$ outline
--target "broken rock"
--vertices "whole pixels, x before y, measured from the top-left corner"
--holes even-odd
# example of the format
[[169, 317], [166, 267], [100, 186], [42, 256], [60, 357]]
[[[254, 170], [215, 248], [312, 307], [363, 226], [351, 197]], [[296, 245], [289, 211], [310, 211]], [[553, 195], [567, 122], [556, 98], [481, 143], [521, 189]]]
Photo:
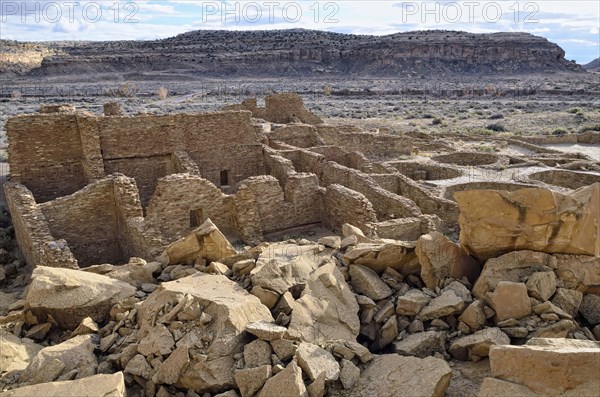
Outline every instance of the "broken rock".
[[416, 243], [416, 255], [418, 256], [421, 267], [421, 277], [423, 281], [428, 288], [433, 288], [438, 287], [443, 280], [447, 278], [461, 279], [465, 276], [471, 282], [475, 282], [480, 273], [481, 269], [480, 264], [460, 247], [455, 244], [442, 234], [438, 232], [433, 232], [421, 236]]
[[186, 263], [193, 264], [198, 260], [204, 259], [207, 261], [219, 261], [224, 258], [235, 255], [237, 252], [227, 239], [208, 218], [204, 223], [189, 234], [170, 244], [159, 257], [159, 261], [164, 265]]
[[104, 321], [113, 305], [135, 294], [136, 288], [125, 282], [117, 280], [101, 275], [86, 272], [79, 270], [38, 266], [33, 270], [31, 282], [26, 291], [25, 299], [29, 308], [38, 319], [44, 321], [49, 314], [62, 328], [75, 329], [84, 318], [90, 317], [97, 322]]
[[432, 300], [428, 305], [423, 308], [417, 316], [418, 320], [425, 321], [431, 320], [438, 318], [461, 312], [466, 303], [451, 290], [447, 290], [437, 297]]
[[429, 357], [423, 359], [414, 357], [405, 357], [395, 354], [376, 356], [362, 372], [360, 377], [348, 395], [353, 397], [372, 396], [396, 396], [401, 390], [410, 391], [410, 395], [421, 396], [443, 397], [450, 382], [451, 370], [445, 360]]
[[295, 358], [300, 366], [313, 382], [321, 373], [325, 373], [325, 377], [327, 381], [333, 381], [339, 379], [340, 370], [339, 365], [333, 356], [326, 350], [312, 343], [303, 342], [299, 346], [295, 354]]
[[302, 370], [293, 359], [285, 368], [274, 376], [267, 380], [263, 387], [258, 395], [260, 397], [273, 397], [281, 395], [282, 391], [285, 391], [286, 396], [293, 397], [308, 397], [308, 393], [302, 378]]
[[367, 267], [360, 265], [351, 265], [349, 268], [349, 272], [351, 279], [351, 283], [355, 290], [359, 293], [367, 296], [375, 301], [387, 298], [392, 294], [392, 291], [385, 282], [383, 282], [376, 272]]
[[488, 328], [476, 332], [471, 335], [464, 336], [456, 340], [450, 345], [449, 352], [452, 356], [460, 360], [464, 361], [468, 360], [477, 361], [489, 355], [489, 350], [492, 345], [510, 345], [510, 338], [498, 328]]
[[304, 341], [316, 343], [339, 339], [350, 340], [355, 340], [359, 333], [360, 325], [358, 316], [359, 306], [353, 293], [334, 263], [327, 263], [311, 273], [301, 297], [291, 304], [293, 309], [289, 330], [298, 333]]
[[122, 371], [111, 375], [100, 374], [76, 380], [46, 383], [23, 387], [2, 393], [2, 397], [29, 397], [33, 396], [56, 397], [102, 396], [107, 397], [126, 397], [126, 389]]
[[530, 301], [527, 292], [527, 286], [523, 283], [518, 283], [502, 281], [497, 284], [495, 289], [490, 295], [490, 303], [493, 309], [494, 309], [499, 320], [504, 320], [512, 318], [519, 319], [528, 316], [532, 311]]
[[552, 396], [560, 395], [567, 392], [571, 395], [582, 395], [591, 396], [600, 394], [600, 384], [597, 377], [600, 372], [600, 346], [595, 342], [556, 338], [548, 339], [532, 338], [526, 345], [520, 346], [500, 345], [490, 347], [490, 364], [494, 377], [519, 384], [527, 387], [535, 393]]

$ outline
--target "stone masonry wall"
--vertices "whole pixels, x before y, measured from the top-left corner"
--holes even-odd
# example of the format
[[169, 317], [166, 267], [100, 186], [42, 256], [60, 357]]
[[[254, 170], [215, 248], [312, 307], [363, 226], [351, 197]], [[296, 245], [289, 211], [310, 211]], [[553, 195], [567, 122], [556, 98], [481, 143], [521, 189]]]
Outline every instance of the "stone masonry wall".
[[412, 140], [398, 136], [369, 132], [345, 132], [337, 127], [333, 126], [317, 126], [317, 132], [326, 144], [339, 146], [350, 152], [358, 151], [368, 155], [384, 156], [392, 154], [397, 155], [410, 155], [412, 152]]
[[56, 240], [52, 235], [46, 219], [43, 213], [38, 207], [31, 191], [24, 186], [14, 182], [4, 183], [4, 189], [11, 216], [16, 238], [21, 252], [27, 263], [33, 266], [42, 265], [52, 267], [78, 268], [78, 263], [64, 240]]
[[8, 151], [12, 180], [26, 185], [39, 202], [46, 201], [75, 192], [85, 186], [86, 180], [81, 161], [83, 157], [83, 150], [79, 130], [77, 115], [72, 113], [57, 113], [40, 115], [24, 115], [11, 118], [7, 121], [7, 133], [9, 141]]
[[252, 123], [249, 111], [190, 114], [101, 117], [85, 113], [61, 113], [18, 116], [10, 119], [7, 124], [9, 139], [9, 160], [14, 181], [22, 183], [30, 189], [40, 203], [73, 193], [86, 185], [111, 173], [118, 172], [135, 178], [139, 186], [143, 205], [147, 203], [154, 191], [157, 180], [176, 171], [172, 156], [176, 152], [187, 152], [202, 176], [226, 191], [233, 192], [235, 185], [247, 177], [264, 174], [264, 166], [262, 162], [262, 147]]
[[359, 228], [364, 232], [366, 236], [374, 236], [376, 231], [373, 226], [377, 223], [377, 217], [369, 200], [362, 194], [338, 184], [332, 184], [327, 187], [325, 197], [326, 225], [334, 230], [339, 231], [344, 223], [349, 223]]
[[117, 210], [115, 203], [113, 183], [111, 179], [105, 179], [89, 185], [74, 194], [38, 205], [48, 222], [49, 228], [53, 236], [66, 240], [81, 267], [105, 263], [119, 264], [126, 261], [119, 242], [119, 232]]

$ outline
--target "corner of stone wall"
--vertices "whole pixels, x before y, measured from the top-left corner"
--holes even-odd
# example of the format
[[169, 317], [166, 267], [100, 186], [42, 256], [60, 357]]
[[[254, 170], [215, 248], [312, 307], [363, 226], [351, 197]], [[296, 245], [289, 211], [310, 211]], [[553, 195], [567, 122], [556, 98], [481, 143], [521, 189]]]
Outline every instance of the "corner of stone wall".
[[38, 206], [30, 190], [20, 183], [8, 182], [3, 185], [11, 216], [16, 237], [21, 252], [27, 263], [35, 267], [40, 266], [58, 267], [75, 269], [79, 268], [77, 261], [71, 252], [65, 240], [55, 240], [50, 231], [46, 218]]

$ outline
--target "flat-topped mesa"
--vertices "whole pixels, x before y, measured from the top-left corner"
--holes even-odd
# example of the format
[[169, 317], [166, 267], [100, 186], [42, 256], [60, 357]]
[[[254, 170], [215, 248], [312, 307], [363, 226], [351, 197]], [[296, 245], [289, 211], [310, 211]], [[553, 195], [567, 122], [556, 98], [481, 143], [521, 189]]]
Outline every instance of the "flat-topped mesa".
[[[564, 71], [585, 72], [582, 67], [565, 59], [565, 53], [559, 46], [541, 37], [525, 33], [505, 33], [477, 34], [464, 32], [435, 30], [398, 33], [384, 36], [355, 35], [311, 30], [295, 29], [274, 31], [217, 31], [203, 30], [190, 32], [166, 39], [149, 41], [85, 42], [59, 42], [46, 44], [48, 56], [44, 57], [39, 68], [34, 69], [34, 74], [49, 75], [84, 72], [162, 71], [169, 70], [185, 71], [206, 76], [244, 76], [248, 77], [347, 75], [395, 76], [413, 73], [525, 73], [545, 71]], [[14, 69], [18, 71], [31, 70], [40, 63], [31, 63], [30, 69]]]

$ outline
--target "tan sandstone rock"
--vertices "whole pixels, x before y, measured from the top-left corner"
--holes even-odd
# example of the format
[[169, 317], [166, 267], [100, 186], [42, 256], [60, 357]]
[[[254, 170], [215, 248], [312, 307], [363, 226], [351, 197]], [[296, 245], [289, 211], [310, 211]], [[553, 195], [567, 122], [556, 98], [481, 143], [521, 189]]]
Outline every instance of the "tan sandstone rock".
[[388, 266], [403, 274], [415, 274], [420, 272], [420, 266], [415, 251], [415, 243], [390, 240], [386, 240], [386, 242], [378, 243], [359, 243], [353, 248], [347, 251], [344, 255], [345, 260], [350, 264], [357, 264], [366, 266], [378, 273], [382, 273]]
[[480, 260], [485, 260], [496, 257], [511, 251], [528, 250], [547, 252], [596, 256], [600, 256], [600, 238], [598, 226], [600, 222], [600, 182], [580, 189], [569, 194], [565, 194], [541, 188], [527, 188], [514, 191], [478, 190], [460, 191], [453, 194], [460, 209], [460, 244], [469, 252]]
[[455, 244], [442, 234], [438, 232], [433, 232], [421, 236], [416, 243], [416, 255], [418, 256], [421, 267], [421, 278], [428, 288], [434, 288], [439, 286], [441, 281], [447, 278], [461, 279], [465, 276], [471, 282], [475, 282], [481, 271], [481, 266], [475, 259], [470, 256], [460, 247]]
[[[144, 301], [140, 310], [140, 331], [138, 336], [141, 340], [140, 346], [147, 337], [154, 339], [158, 331], [176, 321], [195, 321], [194, 325], [186, 335], [177, 342], [178, 349], [184, 345], [198, 352], [190, 355], [189, 364], [174, 385], [180, 387], [203, 391], [222, 391], [229, 387], [233, 387], [234, 354], [241, 352], [247, 324], [259, 321], [273, 322], [271, 314], [258, 298], [248, 293], [236, 283], [221, 275], [210, 275], [197, 272], [197, 274], [163, 284]], [[165, 343], [154, 344], [152, 349], [143, 352], [148, 353], [163, 346], [167, 351], [171, 349], [165, 333]], [[177, 362], [187, 362], [183, 351]], [[164, 356], [169, 354], [164, 350], [159, 353]], [[201, 308], [201, 310], [191, 310], [191, 308]]]
[[298, 333], [304, 341], [318, 344], [330, 340], [340, 339], [345, 340], [355, 340], [359, 333], [360, 325], [358, 315], [359, 307], [355, 297], [342, 275], [334, 263], [327, 263], [311, 273], [301, 297], [292, 304], [293, 308], [291, 320], [288, 329]]
[[24, 338], [22, 339], [12, 334], [0, 329], [0, 342], [1, 346], [0, 351], [0, 374], [17, 370], [22, 370], [26, 368], [31, 360], [43, 347], [43, 346], [35, 344], [32, 340]]
[[547, 339], [532, 338], [525, 346], [512, 346], [506, 345], [492, 346], [490, 350], [490, 364], [494, 377], [519, 384], [527, 387], [535, 393], [550, 396], [557, 396], [567, 392], [573, 393], [577, 392], [583, 396], [600, 395], [600, 383], [597, 378], [600, 373], [600, 345], [596, 342], [557, 338]]
[[439, 296], [435, 298], [426, 306], [421, 310], [417, 316], [418, 319], [422, 321], [426, 321], [458, 313], [462, 311], [465, 305], [464, 300], [458, 297], [453, 291], [449, 290], [444, 292]]
[[456, 340], [450, 345], [449, 352], [452, 356], [460, 360], [466, 361], [467, 360], [477, 361], [489, 355], [490, 347], [494, 345], [510, 345], [510, 338], [498, 328], [488, 328], [476, 332], [471, 335], [464, 336]]
[[295, 355], [296, 361], [313, 382], [321, 373], [325, 373], [326, 381], [333, 381], [339, 379], [340, 369], [339, 364], [331, 354], [323, 348], [311, 343], [304, 342], [299, 345]]
[[287, 396], [292, 397], [308, 397], [308, 393], [302, 378], [302, 370], [293, 359], [287, 366], [287, 367], [268, 380], [266, 382], [258, 395], [260, 397], [279, 397], [283, 391]]
[[351, 279], [351, 284], [358, 293], [365, 295], [374, 300], [380, 300], [389, 297], [392, 293], [392, 291], [386, 283], [382, 281], [376, 272], [367, 267], [360, 265], [351, 265], [349, 268], [349, 272]]
[[101, 275], [86, 272], [79, 270], [38, 266], [33, 270], [31, 284], [27, 287], [25, 298], [28, 306], [37, 318], [42, 322], [49, 314], [62, 327], [68, 329], [75, 329], [84, 318], [90, 317], [97, 322], [104, 321], [113, 305], [135, 294], [136, 289], [127, 283]]
[[547, 271], [551, 271], [557, 268], [557, 261], [555, 257], [541, 252], [529, 251], [515, 251], [487, 261], [480, 276], [474, 286], [472, 291], [473, 295], [480, 299], [484, 299], [488, 291], [494, 290], [499, 281], [504, 281], [521, 282], [524, 278], [528, 277], [537, 272]]
[[362, 372], [360, 377], [348, 395], [353, 397], [372, 396], [396, 396], [403, 391], [415, 396], [422, 396], [443, 397], [450, 382], [451, 370], [445, 360], [429, 357], [423, 359], [414, 357], [405, 357], [393, 354], [376, 356]]
[[499, 320], [506, 320], [511, 318], [518, 319], [528, 316], [532, 310], [530, 301], [527, 292], [527, 286], [523, 283], [517, 283], [505, 281], [502, 281], [497, 284], [495, 289], [489, 296], [489, 300], [492, 307], [496, 312], [496, 315]]
[[159, 261], [165, 265], [184, 263], [188, 263], [192, 264], [197, 260], [204, 259], [208, 261], [219, 261], [224, 258], [235, 255], [237, 253], [227, 239], [208, 218], [203, 224], [187, 235], [172, 243], [167, 247], [159, 257]]
[[33, 396], [56, 397], [69, 397], [92, 396], [115, 397], [126, 397], [126, 389], [122, 371], [117, 373], [108, 375], [104, 374], [100, 374], [76, 380], [46, 383], [22, 387], [2, 393], [2, 397], [29, 397]]

